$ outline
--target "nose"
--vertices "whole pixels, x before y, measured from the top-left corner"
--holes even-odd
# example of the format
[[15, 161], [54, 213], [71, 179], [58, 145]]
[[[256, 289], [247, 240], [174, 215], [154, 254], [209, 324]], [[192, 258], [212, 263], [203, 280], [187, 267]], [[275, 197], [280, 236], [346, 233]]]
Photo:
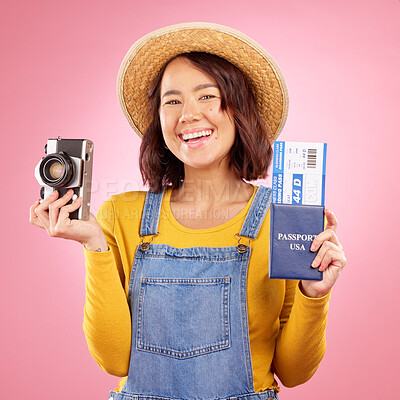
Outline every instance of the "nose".
[[200, 108], [196, 101], [192, 100], [189, 100], [184, 103], [182, 108], [181, 111], [181, 115], [179, 119], [180, 124], [181, 123], [189, 123], [200, 120], [201, 118], [201, 113]]

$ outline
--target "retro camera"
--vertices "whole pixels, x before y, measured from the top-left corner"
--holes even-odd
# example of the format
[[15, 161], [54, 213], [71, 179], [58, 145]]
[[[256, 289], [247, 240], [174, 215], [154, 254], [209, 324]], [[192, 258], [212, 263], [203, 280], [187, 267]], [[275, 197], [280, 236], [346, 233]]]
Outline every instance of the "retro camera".
[[45, 149], [46, 156], [42, 158], [35, 168], [35, 176], [39, 184], [43, 185], [40, 191], [40, 197], [44, 200], [56, 190], [59, 192], [59, 197], [61, 197], [70, 189], [74, 190], [73, 198], [66, 204], [69, 204], [78, 197], [82, 197], [82, 204], [80, 208], [69, 214], [69, 219], [89, 220], [93, 156], [93, 142], [86, 139], [63, 139], [59, 137], [56, 139], [48, 139]]

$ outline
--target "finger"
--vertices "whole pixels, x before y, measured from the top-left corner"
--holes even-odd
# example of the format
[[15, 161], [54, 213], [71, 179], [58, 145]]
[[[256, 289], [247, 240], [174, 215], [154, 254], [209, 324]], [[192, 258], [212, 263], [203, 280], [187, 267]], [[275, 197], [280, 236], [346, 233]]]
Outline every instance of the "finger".
[[57, 223], [60, 208], [64, 206], [69, 202], [73, 195], [74, 192], [71, 188], [66, 194], [60, 198], [49, 205], [49, 215], [50, 229], [53, 229]]
[[78, 209], [81, 204], [80, 197], [72, 203], [64, 206], [59, 209], [59, 213], [56, 225], [52, 229], [52, 233], [54, 236], [66, 238], [70, 238], [70, 235], [68, 235], [68, 231], [70, 227], [73, 222], [69, 217], [70, 213]]
[[323, 271], [329, 267], [330, 266], [334, 266], [339, 268], [340, 270], [343, 269], [346, 263], [345, 256], [344, 258], [343, 252], [339, 251], [336, 251], [332, 249], [329, 249], [325, 254], [321, 262], [319, 269], [319, 271]]
[[44, 229], [44, 227], [42, 223], [40, 221], [35, 212], [35, 210], [38, 206], [40, 203], [40, 199], [39, 199], [35, 201], [35, 202], [30, 208], [30, 217], [29, 219], [30, 223], [43, 229]]
[[327, 220], [327, 224], [325, 228], [326, 229], [330, 229], [336, 232], [337, 228], [338, 222], [334, 214], [331, 210], [327, 209], [326, 208], [324, 212]]
[[338, 246], [340, 246], [340, 244], [334, 231], [328, 228], [315, 237], [310, 248], [311, 251], [317, 251], [324, 242], [328, 241]]
[[82, 198], [78, 197], [75, 201], [70, 204], [63, 206], [60, 210], [59, 216], [58, 220], [60, 224], [65, 224], [65, 223], [70, 221], [69, 215], [80, 207], [82, 203]]
[[37, 216], [41, 223], [49, 234], [50, 234], [50, 226], [48, 209], [51, 203], [55, 201], [57, 199], [58, 195], [58, 191], [56, 189], [52, 194], [42, 201], [40, 205], [36, 207], [35, 212]]
[[59, 192], [56, 190], [54, 190], [46, 199], [42, 200], [38, 208], [39, 211], [48, 210], [49, 205], [57, 199], [59, 195]]
[[333, 250], [327, 250], [322, 259], [320, 265], [318, 269], [322, 272], [330, 265], [333, 260], [334, 255], [333, 254]]
[[340, 250], [337, 245], [333, 244], [332, 242], [326, 241], [322, 244], [322, 245], [313, 261], [311, 265], [313, 268], [317, 268], [321, 266], [322, 261], [326, 255], [329, 251], [335, 251], [339, 252]]

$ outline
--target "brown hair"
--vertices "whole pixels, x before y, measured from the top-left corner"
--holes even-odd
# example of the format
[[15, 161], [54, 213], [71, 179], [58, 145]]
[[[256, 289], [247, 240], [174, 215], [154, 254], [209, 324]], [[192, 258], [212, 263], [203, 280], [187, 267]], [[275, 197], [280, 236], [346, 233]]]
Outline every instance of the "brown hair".
[[153, 84], [149, 92], [149, 114], [152, 120], [143, 137], [140, 149], [139, 162], [140, 170], [144, 184], [148, 183], [153, 192], [161, 192], [166, 186], [179, 187], [184, 178], [184, 164], [174, 156], [170, 150], [166, 148], [162, 134], [159, 116], [161, 82], [166, 66], [173, 60], [179, 57], [185, 58], [193, 65], [210, 76], [216, 81], [221, 93], [221, 107], [223, 111], [232, 111], [236, 130], [235, 140], [229, 154], [229, 168], [233, 170], [238, 177], [249, 181], [266, 177], [268, 168], [272, 157], [272, 147], [269, 139], [269, 133], [263, 121], [259, 112], [251, 90], [245, 78], [239, 69], [224, 59], [212, 54], [197, 52], [193, 52], [176, 56], [165, 64]]

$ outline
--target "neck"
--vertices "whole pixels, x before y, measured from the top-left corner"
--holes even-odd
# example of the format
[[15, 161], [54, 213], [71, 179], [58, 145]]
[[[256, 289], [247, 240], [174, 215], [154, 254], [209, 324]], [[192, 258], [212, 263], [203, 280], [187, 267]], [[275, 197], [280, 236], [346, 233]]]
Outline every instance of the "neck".
[[173, 201], [191, 202], [200, 206], [207, 207], [229, 203], [247, 202], [251, 196], [253, 191], [253, 187], [245, 182], [228, 169], [221, 169], [210, 171], [206, 171], [202, 169], [189, 168], [185, 165], [185, 178], [183, 183], [179, 188], [175, 190], [171, 199]]

